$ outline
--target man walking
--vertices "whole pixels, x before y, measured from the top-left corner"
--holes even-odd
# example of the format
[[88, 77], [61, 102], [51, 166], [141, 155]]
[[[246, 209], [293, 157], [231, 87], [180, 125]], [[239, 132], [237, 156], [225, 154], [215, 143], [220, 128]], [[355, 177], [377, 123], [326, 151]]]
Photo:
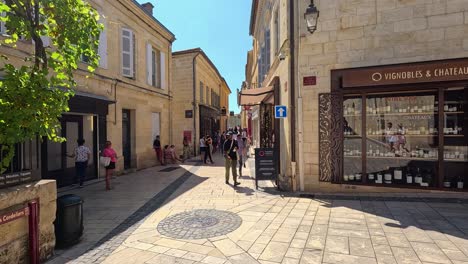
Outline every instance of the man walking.
[[240, 185], [240, 184], [237, 180], [237, 154], [238, 146], [237, 141], [233, 140], [232, 137], [232, 132], [228, 132], [227, 136], [227, 140], [224, 142], [223, 147], [223, 151], [225, 159], [225, 172], [226, 184], [229, 184], [229, 181], [230, 169], [232, 172], [234, 182], [234, 186]]

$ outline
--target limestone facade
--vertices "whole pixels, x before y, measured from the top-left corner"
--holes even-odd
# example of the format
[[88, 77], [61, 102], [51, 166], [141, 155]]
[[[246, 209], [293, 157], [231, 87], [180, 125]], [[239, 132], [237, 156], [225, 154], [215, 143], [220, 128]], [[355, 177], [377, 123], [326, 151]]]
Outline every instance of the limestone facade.
[[[29, 184], [3, 189], [0, 193], [0, 215], [4, 215], [27, 205], [31, 200], [39, 200], [39, 242], [40, 258], [42, 261], [51, 257], [53, 253], [55, 245], [54, 223], [56, 212], [56, 188], [55, 181], [47, 180], [42, 180], [33, 184]], [[29, 263], [28, 238], [28, 215], [10, 222], [0, 224], [0, 235], [2, 238], [0, 241], [0, 263]]]
[[[320, 12], [316, 33], [310, 34], [307, 30], [304, 14], [310, 3], [309, 0], [294, 1], [294, 21], [289, 21], [288, 17], [291, 6], [289, 1], [273, 1], [253, 0], [253, 14], [251, 23], [259, 30], [271, 20], [270, 14], [275, 10], [276, 3], [281, 3], [280, 20], [282, 21], [281, 40], [290, 41], [289, 32], [290, 23], [294, 23], [295, 46], [286, 51], [287, 56], [283, 64], [288, 64], [289, 56], [294, 56], [296, 62], [294, 68], [296, 114], [296, 138], [297, 188], [307, 191], [321, 190], [346, 191], [344, 186], [319, 182], [319, 105], [318, 94], [331, 92], [331, 70], [427, 61], [466, 57], [468, 53], [468, 2], [460, 0], [443, 0], [439, 1], [421, 0], [414, 1], [388, 0], [314, 0], [315, 4]], [[272, 58], [267, 76], [278, 76], [282, 82], [281, 102], [290, 105], [291, 100], [285, 92], [287, 78], [283, 78], [290, 69], [281, 67], [282, 62], [275, 68], [276, 62]], [[250, 85], [258, 76], [259, 67], [255, 62], [258, 56], [260, 34], [254, 32], [253, 56], [249, 58], [246, 80]], [[282, 145], [286, 151], [292, 150], [288, 144], [289, 122], [282, 124]], [[316, 85], [302, 85], [305, 76], [314, 76], [318, 79]], [[363, 189], [375, 191], [376, 188], [357, 187], [357, 190]], [[391, 191], [396, 189], [380, 188], [376, 191]]]
[[[191, 143], [195, 153], [198, 151], [200, 136], [206, 133], [210, 127], [215, 128], [222, 131], [226, 130], [227, 122], [227, 116], [221, 116], [221, 110], [224, 106], [226, 113], [229, 113], [229, 95], [231, 91], [225, 80], [221, 75], [216, 67], [205, 53], [200, 48], [188, 50], [180, 51], [172, 53], [172, 73], [173, 97], [172, 124], [174, 141], [177, 146], [181, 146], [185, 131], [186, 135], [191, 135]], [[193, 116], [187, 115], [186, 117], [186, 113], [191, 112]], [[200, 134], [200, 130], [204, 128], [204, 133]]]

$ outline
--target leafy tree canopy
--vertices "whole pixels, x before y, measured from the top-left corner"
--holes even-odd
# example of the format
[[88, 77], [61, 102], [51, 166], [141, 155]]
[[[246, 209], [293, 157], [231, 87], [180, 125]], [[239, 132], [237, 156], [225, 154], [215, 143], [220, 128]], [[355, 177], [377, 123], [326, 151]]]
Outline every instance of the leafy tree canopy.
[[[0, 11], [3, 15], [0, 20], [5, 23], [6, 29], [4, 36], [0, 36], [0, 50], [17, 49], [18, 42], [31, 43], [29, 51], [21, 53], [20, 64], [16, 63], [11, 54], [8, 58], [3, 51], [0, 60], [0, 153], [7, 154], [3, 158], [0, 165], [0, 173], [5, 170], [14, 155], [14, 145], [34, 138], [38, 136], [45, 136], [50, 140], [59, 142], [64, 140], [60, 136], [60, 123], [58, 119], [62, 113], [68, 111], [68, 100], [72, 96], [75, 85], [73, 73], [77, 68], [81, 55], [88, 57], [88, 71], [92, 73], [100, 61], [97, 52], [99, 36], [102, 26], [99, 22], [99, 14], [91, 5], [84, 0], [1, 0], [0, 5]], [[47, 47], [44, 43], [50, 43]]]

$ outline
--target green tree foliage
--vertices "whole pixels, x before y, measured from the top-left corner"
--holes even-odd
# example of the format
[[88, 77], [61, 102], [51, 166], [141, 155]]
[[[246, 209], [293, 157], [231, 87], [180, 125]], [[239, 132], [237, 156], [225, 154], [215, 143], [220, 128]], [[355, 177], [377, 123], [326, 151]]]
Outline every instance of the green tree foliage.
[[[3, 54], [0, 59], [0, 74], [2, 78], [0, 82], [0, 141], [1, 151], [5, 156], [0, 165], [0, 173], [6, 168], [14, 155], [14, 145], [34, 138], [38, 136], [45, 136], [50, 140], [58, 142], [65, 140], [60, 137], [60, 123], [58, 119], [62, 113], [68, 111], [68, 100], [72, 96], [75, 85], [73, 74], [77, 68], [81, 55], [88, 57], [88, 69], [91, 74], [97, 66], [100, 58], [97, 53], [99, 35], [103, 27], [99, 22], [99, 13], [84, 0], [1, 0], [0, 5], [0, 11], [5, 15], [0, 18], [5, 23], [7, 30], [5, 36], [0, 36], [0, 44], [3, 50], [16, 49], [18, 42], [31, 43], [29, 52], [21, 53], [24, 61], [19, 65]], [[43, 40], [47, 36], [50, 40], [50, 45], [45, 46]]]

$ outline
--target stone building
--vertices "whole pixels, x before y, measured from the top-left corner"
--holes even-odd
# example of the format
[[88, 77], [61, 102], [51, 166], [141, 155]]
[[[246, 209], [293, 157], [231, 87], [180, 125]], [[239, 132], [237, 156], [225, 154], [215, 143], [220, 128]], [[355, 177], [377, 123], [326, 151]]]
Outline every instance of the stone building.
[[[63, 143], [56, 143], [45, 140], [19, 144], [12, 165], [4, 174], [0, 175], [0, 217], [13, 212], [33, 200], [39, 199], [40, 217], [40, 259], [45, 259], [52, 254], [55, 240], [53, 223], [56, 209], [56, 188], [72, 184], [75, 175], [74, 160], [66, 157], [65, 153], [72, 153], [78, 138], [84, 138], [88, 147], [92, 150], [92, 157], [89, 163], [86, 180], [95, 179], [102, 175], [98, 165], [99, 154], [107, 140], [111, 141], [118, 157], [117, 171], [122, 172], [127, 169], [139, 169], [152, 166], [156, 163], [152, 143], [155, 135], [161, 135], [162, 142], [172, 142], [170, 126], [172, 104], [171, 99], [171, 74], [170, 70], [172, 47], [175, 36], [152, 15], [153, 7], [150, 3], [142, 5], [132, 0], [91, 0], [91, 4], [101, 15], [101, 23], [105, 25], [100, 37], [99, 50], [100, 60], [99, 67], [90, 78], [86, 78], [87, 72], [86, 58], [84, 56], [74, 76], [77, 82], [76, 95], [69, 101], [70, 111], [61, 116], [62, 129], [61, 134], [68, 140]], [[0, 226], [0, 263], [27, 263], [27, 239], [28, 227], [27, 216]], [[16, 49], [5, 46], [0, 46], [0, 53], [8, 55], [13, 63], [21, 65], [23, 52], [32, 53], [32, 42], [20, 40]], [[45, 45], [52, 45], [48, 39], [44, 38]], [[21, 185], [24, 179], [34, 182]], [[2, 25], [3, 34], [8, 33]]]
[[64, 177], [64, 175], [74, 176], [74, 162], [60, 154], [64, 151], [71, 152], [75, 146], [76, 138], [82, 135], [93, 152], [92, 168], [88, 169], [88, 179], [98, 177], [99, 171], [96, 167], [97, 156], [107, 140], [111, 141], [118, 155], [117, 172], [132, 169], [140, 169], [152, 166], [156, 163], [152, 142], [156, 135], [161, 135], [161, 142], [170, 142], [171, 138], [170, 126], [171, 94], [170, 75], [171, 49], [175, 36], [157, 20], [153, 17], [151, 4], [140, 5], [133, 0], [123, 0], [115, 1], [97, 0], [91, 3], [100, 12], [105, 29], [101, 35], [99, 53], [101, 57], [100, 66], [91, 78], [85, 78], [86, 62], [82, 63], [75, 77], [78, 84], [77, 91], [78, 96], [70, 101], [70, 113], [63, 114], [62, 123], [67, 141], [65, 149], [58, 143], [47, 142], [43, 146], [45, 160], [42, 165], [42, 178], [58, 179], [58, 186], [68, 185], [72, 177]]
[[[286, 53], [282, 54], [289, 63], [288, 70], [290, 77], [288, 87], [281, 86], [281, 91], [288, 90], [290, 116], [280, 128], [295, 134], [291, 139], [294, 144], [285, 148], [287, 152], [293, 153], [287, 163], [297, 162], [296, 170], [285, 174], [297, 179], [294, 187], [308, 191], [360, 191], [383, 192], [404, 191], [410, 188], [414, 191], [467, 189], [466, 171], [468, 167], [467, 110], [468, 48], [468, 3], [464, 1], [384, 1], [380, 0], [354, 1], [325, 0], [313, 1], [319, 13], [315, 31], [308, 27], [304, 16], [312, 2], [306, 0], [284, 2], [286, 12], [280, 12], [280, 20], [285, 22]], [[270, 15], [264, 16], [264, 9], [273, 14], [278, 1], [253, 0], [252, 25], [273, 21]], [[278, 75], [283, 85], [283, 74], [274, 73], [274, 60], [266, 76]], [[259, 69], [254, 65], [246, 77], [249, 82]], [[254, 43], [252, 61], [259, 57], [254, 54], [258, 48]], [[254, 34], [255, 44], [258, 37]]]
[[227, 121], [226, 115], [229, 111], [229, 95], [231, 92], [228, 85], [216, 67], [202, 49], [197, 48], [172, 53], [172, 71], [173, 101], [174, 107], [172, 112], [173, 120], [172, 122], [174, 142], [181, 145], [184, 135], [190, 140], [195, 154], [198, 150], [200, 136], [211, 135], [216, 131], [226, 131]]

